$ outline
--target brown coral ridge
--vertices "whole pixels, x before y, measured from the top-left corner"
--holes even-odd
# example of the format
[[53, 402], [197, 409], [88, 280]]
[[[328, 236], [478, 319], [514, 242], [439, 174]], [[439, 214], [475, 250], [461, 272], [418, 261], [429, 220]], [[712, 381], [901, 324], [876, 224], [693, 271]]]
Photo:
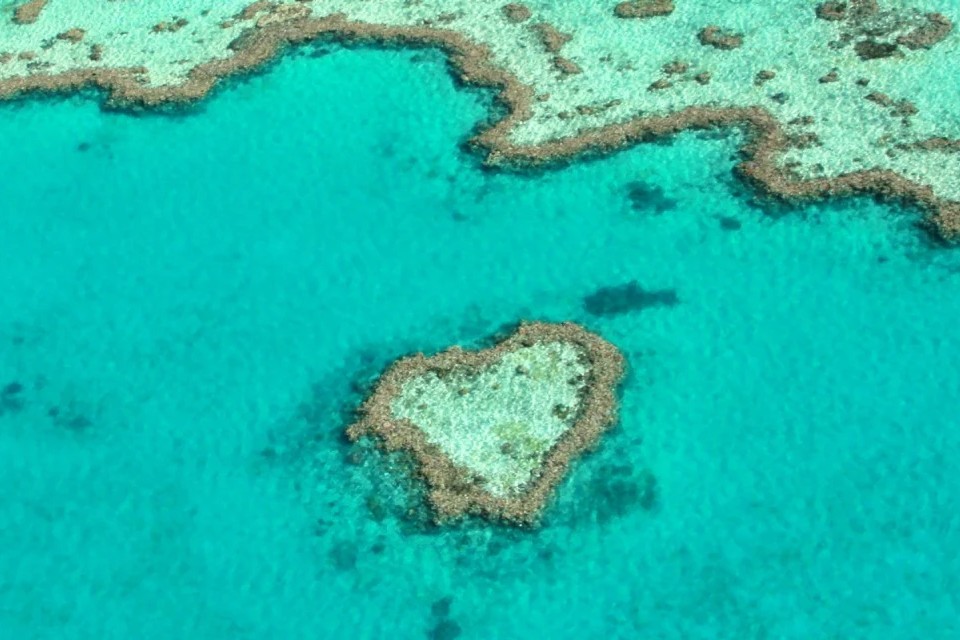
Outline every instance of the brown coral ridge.
[[673, 0], [629, 0], [617, 4], [614, 8], [614, 13], [617, 17], [626, 19], [635, 18], [645, 18], [665, 16], [670, 15], [675, 9]]
[[82, 41], [86, 33], [85, 29], [74, 28], [60, 33], [56, 37], [57, 39], [70, 42], [75, 44]]
[[954, 153], [960, 153], [960, 139], [950, 139], [942, 137], [934, 137], [914, 143], [898, 145], [900, 149], [909, 150], [915, 150], [927, 152]]
[[815, 8], [815, 12], [818, 18], [830, 21], [837, 21], [844, 20], [849, 17], [856, 19], [863, 19], [873, 15], [879, 12], [879, 5], [877, 0], [850, 0], [850, 2], [829, 1], [823, 2]]
[[552, 25], [548, 23], [543, 22], [532, 25], [531, 27], [537, 34], [542, 44], [547, 51], [551, 53], [559, 53], [565, 44], [569, 42], [572, 38], [570, 34], [561, 32]]
[[819, 19], [831, 21], [839, 21], [846, 18], [846, 2], [839, 2], [829, 1], [822, 3], [816, 7], [815, 12]]
[[515, 3], [511, 3], [504, 6], [502, 10], [504, 14], [510, 22], [519, 23], [526, 21], [532, 16], [531, 10], [523, 4]]
[[918, 27], [906, 34], [897, 37], [897, 43], [910, 49], [930, 48], [942, 41], [949, 35], [953, 27], [952, 21], [941, 13], [930, 13], [925, 16], [927, 23]]
[[[57, 74], [39, 74], [0, 81], [0, 100], [30, 92], [64, 92], [94, 85], [108, 91], [108, 105], [140, 108], [194, 102], [206, 96], [223, 77], [255, 68], [275, 57], [284, 46], [326, 37], [348, 44], [384, 44], [439, 48], [445, 51], [457, 75], [463, 82], [498, 89], [497, 99], [505, 106], [507, 115], [477, 135], [471, 144], [487, 152], [487, 164], [542, 165], [589, 153], [608, 153], [631, 144], [647, 141], [689, 129], [724, 127], [747, 127], [753, 140], [743, 150], [747, 158], [737, 169], [739, 174], [772, 196], [796, 200], [869, 193], [916, 203], [927, 215], [925, 226], [944, 240], [960, 240], [960, 203], [936, 198], [931, 188], [888, 170], [863, 170], [831, 178], [802, 180], [777, 164], [777, 157], [788, 145], [780, 123], [763, 107], [690, 107], [666, 116], [646, 116], [580, 132], [575, 136], [546, 142], [533, 146], [519, 146], [510, 141], [509, 131], [533, 116], [534, 90], [507, 71], [493, 64], [491, 51], [453, 30], [425, 26], [393, 27], [348, 21], [341, 13], [319, 18], [302, 18], [275, 22], [264, 27], [251, 27], [233, 43], [234, 56], [201, 64], [191, 70], [185, 83], [174, 86], [150, 87], [138, 80], [146, 69], [135, 67], [74, 70]], [[702, 74], [704, 83], [709, 81], [708, 74]]]
[[[455, 347], [431, 357], [418, 354], [398, 360], [381, 377], [372, 393], [359, 409], [359, 420], [347, 429], [347, 435], [353, 442], [364, 436], [374, 436], [384, 449], [391, 451], [406, 451], [412, 454], [429, 489], [428, 497], [438, 522], [466, 515], [479, 515], [522, 526], [535, 523], [556, 487], [573, 461], [595, 446], [602, 434], [615, 423], [617, 412], [616, 390], [624, 371], [623, 357], [613, 345], [573, 323], [523, 323], [513, 335], [489, 349], [471, 352]], [[400, 392], [405, 381], [430, 371], [442, 376], [454, 371], [480, 370], [495, 364], [506, 353], [538, 343], [557, 343], [575, 345], [589, 361], [589, 370], [577, 417], [569, 429], [545, 456], [538, 476], [530, 481], [521, 494], [511, 497], [497, 497], [484, 490], [468, 471], [455, 465], [434, 445], [428, 442], [422, 431], [409, 421], [392, 417], [391, 402]]]
[[715, 25], [709, 25], [702, 29], [698, 34], [698, 39], [703, 46], [710, 46], [722, 50], [730, 50], [739, 48], [743, 43], [743, 36], [739, 34], [726, 31]]
[[13, 20], [16, 24], [23, 25], [31, 24], [37, 21], [48, 0], [30, 0], [17, 7], [14, 13]]
[[173, 33], [178, 31], [189, 24], [188, 20], [184, 18], [175, 18], [170, 21], [163, 21], [154, 25], [151, 29], [152, 33]]

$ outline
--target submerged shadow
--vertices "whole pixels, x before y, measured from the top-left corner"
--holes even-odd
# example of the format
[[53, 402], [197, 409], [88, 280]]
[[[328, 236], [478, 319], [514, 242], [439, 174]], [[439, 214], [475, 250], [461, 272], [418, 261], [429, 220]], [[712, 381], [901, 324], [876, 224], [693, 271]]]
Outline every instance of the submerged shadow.
[[660, 215], [677, 207], [677, 201], [669, 197], [661, 186], [643, 181], [635, 181], [628, 184], [627, 193], [630, 204], [632, 210], [639, 213], [652, 213], [656, 215]]
[[634, 312], [638, 312], [651, 307], [673, 307], [679, 304], [679, 299], [675, 289], [648, 290], [644, 288], [636, 281], [632, 281], [627, 284], [600, 288], [583, 298], [583, 307], [586, 312], [595, 316], [610, 316]]

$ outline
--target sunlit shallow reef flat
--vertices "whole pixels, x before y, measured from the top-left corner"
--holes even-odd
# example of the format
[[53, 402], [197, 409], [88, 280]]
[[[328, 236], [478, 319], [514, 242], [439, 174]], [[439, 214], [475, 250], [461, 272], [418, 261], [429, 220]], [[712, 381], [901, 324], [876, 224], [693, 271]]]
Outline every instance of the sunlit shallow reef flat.
[[960, 117], [954, 104], [958, 39], [951, 18], [958, 8], [956, 0], [815, 2], [804, 0], [752, 4], [731, 0], [656, 2], [652, 0], [508, 3], [488, 0], [327, 0], [270, 2], [183, 0], [174, 4], [105, 2], [98, 0], [37, 0], [8, 4], [0, 28], [0, 94], [10, 96], [37, 89], [63, 89], [94, 83], [107, 87], [116, 102], [149, 104], [196, 99], [206, 94], [222, 76], [260, 64], [285, 43], [322, 37], [429, 44], [445, 48], [464, 81], [499, 86], [509, 114], [475, 138], [492, 162], [541, 162], [590, 150], [611, 148], [689, 127], [743, 125], [752, 131], [739, 172], [766, 190], [786, 197], [814, 197], [865, 191], [906, 197], [926, 209], [931, 227], [945, 237], [956, 237], [960, 228]]

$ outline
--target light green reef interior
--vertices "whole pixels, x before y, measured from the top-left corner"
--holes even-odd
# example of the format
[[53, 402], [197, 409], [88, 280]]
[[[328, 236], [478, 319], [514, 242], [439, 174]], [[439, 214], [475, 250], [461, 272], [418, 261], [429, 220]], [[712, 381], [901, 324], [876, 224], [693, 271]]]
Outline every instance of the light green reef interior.
[[393, 417], [410, 421], [455, 464], [479, 478], [485, 490], [498, 497], [517, 495], [538, 471], [546, 454], [574, 422], [577, 417], [588, 370], [579, 348], [564, 342], [539, 343], [507, 353], [495, 363], [479, 371], [458, 369], [441, 377], [434, 372], [428, 372], [406, 381], [391, 404]]
[[[759, 105], [770, 111], [800, 143], [780, 156], [800, 178], [829, 177], [864, 169], [889, 169], [932, 187], [937, 197], [960, 201], [960, 153], [905, 148], [911, 143], [933, 137], [960, 138], [960, 109], [956, 108], [956, 89], [959, 85], [957, 29], [931, 48], [898, 47], [894, 56], [864, 60], [855, 52], [855, 43], [869, 37], [888, 44], [926, 22], [925, 13], [938, 11], [955, 20], [960, 14], [960, 0], [881, 0], [880, 13], [861, 23], [816, 19], [814, 0], [747, 2], [740, 0], [676, 0], [672, 15], [640, 19], [616, 18], [613, 0], [535, 0], [525, 3], [533, 17], [517, 24], [505, 17], [502, 0], [344, 0], [282, 1], [274, 4], [297, 7], [287, 13], [257, 14], [245, 20], [233, 19], [250, 0], [174, 0], [162, 3], [91, 0], [50, 0], [35, 24], [17, 25], [11, 20], [16, 1], [0, 4], [0, 52], [10, 54], [0, 68], [0, 81], [30, 74], [53, 74], [79, 68], [143, 66], [142, 82], [149, 86], [176, 86], [197, 63], [234, 56], [228, 46], [240, 33], [258, 23], [340, 13], [355, 21], [394, 26], [431, 25], [461, 33], [491, 50], [494, 64], [508, 70], [537, 93], [532, 116], [509, 134], [514, 144], [533, 145], [648, 115], [668, 115], [690, 106], [730, 107]], [[706, 25], [715, 25], [744, 38], [740, 48], [724, 50], [701, 44], [696, 34]], [[535, 24], [545, 22], [571, 37], [556, 51], [548, 51]], [[865, 97], [873, 92], [885, 94], [895, 103], [907, 99], [918, 111], [908, 117]], [[57, 39], [56, 35], [74, 27], [87, 31], [81, 43]], [[581, 73], [563, 73], [554, 62], [558, 55], [575, 63]], [[667, 75], [662, 66], [678, 59], [690, 65], [684, 72]], [[181, 28], [156, 30], [155, 25], [175, 22], [178, 17], [187, 21]], [[755, 81], [759, 71], [773, 71], [776, 76], [759, 84]], [[101, 58], [92, 61], [89, 49], [95, 44], [103, 46]], [[694, 80], [702, 71], [712, 74], [708, 85]], [[655, 91], [648, 88], [660, 79], [672, 85]], [[837, 81], [818, 81], [835, 70]], [[795, 123], [810, 115], [813, 124]]]

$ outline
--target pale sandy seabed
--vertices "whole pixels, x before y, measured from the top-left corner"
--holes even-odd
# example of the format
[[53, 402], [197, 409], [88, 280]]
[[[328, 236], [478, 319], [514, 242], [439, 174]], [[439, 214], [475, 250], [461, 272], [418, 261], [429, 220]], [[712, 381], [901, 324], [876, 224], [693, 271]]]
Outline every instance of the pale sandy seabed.
[[[260, 64], [284, 42], [326, 37], [420, 41], [447, 49], [465, 80], [500, 86], [511, 115], [479, 137], [493, 161], [542, 161], [596, 148], [607, 149], [687, 127], [748, 124], [756, 135], [742, 173], [776, 194], [804, 197], [865, 191], [905, 196], [926, 208], [936, 229], [947, 237], [960, 231], [960, 115], [955, 107], [958, 35], [951, 22], [960, 7], [955, 0], [820, 3], [806, 0], [754, 3], [725, 0], [628, 3], [619, 9], [614, 1], [564, 2], [542, 0], [516, 5], [491, 0], [291, 0], [250, 4], [249, 0], [176, 0], [156, 4], [123, 0], [39, 0], [4, 3], [0, 20], [0, 96], [100, 83], [118, 100], [151, 104], [201, 98], [223, 75]], [[645, 17], [626, 17], [631, 6], [659, 5]]]

